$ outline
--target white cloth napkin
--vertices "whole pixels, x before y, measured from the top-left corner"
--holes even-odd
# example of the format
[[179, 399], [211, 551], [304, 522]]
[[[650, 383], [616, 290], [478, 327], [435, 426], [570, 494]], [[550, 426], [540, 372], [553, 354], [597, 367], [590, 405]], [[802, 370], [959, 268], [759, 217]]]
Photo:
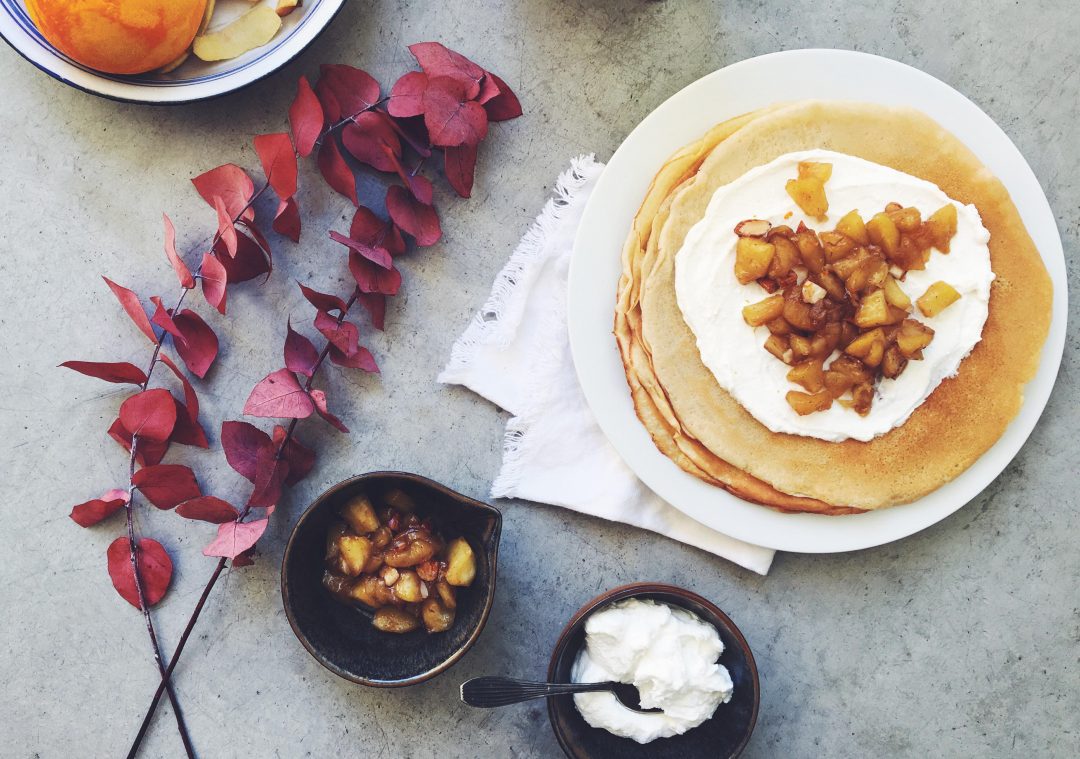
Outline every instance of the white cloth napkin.
[[562, 506], [583, 513], [644, 528], [718, 555], [760, 574], [768, 573], [775, 551], [742, 542], [703, 526], [662, 500], [636, 478], [604, 436], [586, 402], [572, 363], [566, 321], [567, 273], [577, 228], [588, 197], [604, 167], [590, 155], [577, 157], [556, 182], [554, 193], [495, 281], [488, 300], [453, 347], [449, 363], [437, 380], [442, 383], [463, 385], [513, 414], [506, 427], [502, 468], [492, 487], [492, 497], [523, 499]]

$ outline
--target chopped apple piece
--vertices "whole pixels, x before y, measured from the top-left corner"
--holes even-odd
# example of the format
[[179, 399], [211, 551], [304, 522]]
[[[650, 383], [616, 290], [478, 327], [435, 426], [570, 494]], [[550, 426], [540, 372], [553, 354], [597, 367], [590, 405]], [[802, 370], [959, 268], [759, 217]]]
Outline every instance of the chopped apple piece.
[[429, 633], [442, 632], [450, 628], [454, 621], [455, 612], [452, 608], [448, 608], [441, 603], [439, 599], [431, 597], [424, 602], [421, 608], [421, 614], [425, 627]]
[[883, 287], [885, 298], [890, 305], [908, 311], [911, 307], [911, 299], [903, 290], [900, 286], [899, 283], [893, 276], [889, 275], [885, 280]]
[[874, 215], [866, 225], [868, 235], [872, 243], [881, 248], [890, 258], [898, 251], [900, 242], [900, 231], [890, 216], [883, 212]]
[[950, 285], [942, 281], [937, 281], [929, 286], [926, 292], [916, 301], [921, 312], [928, 317], [935, 317], [955, 302], [961, 298], [960, 294]]
[[366, 537], [351, 535], [342, 535], [338, 540], [338, 549], [340, 557], [341, 567], [346, 575], [357, 576], [364, 570], [373, 550], [371, 542]]
[[415, 616], [404, 610], [390, 606], [385, 606], [376, 610], [372, 623], [375, 628], [381, 631], [400, 634], [410, 632], [416, 629], [421, 625]]
[[896, 343], [901, 353], [907, 358], [914, 358], [916, 354], [932, 342], [934, 335], [933, 329], [913, 319], [906, 319], [900, 325], [896, 335]]
[[825, 264], [824, 254], [818, 236], [814, 231], [800, 227], [800, 230], [796, 233], [794, 241], [799, 251], [800, 257], [803, 263], [810, 272], [817, 273], [821, 271]]
[[818, 358], [803, 361], [793, 366], [787, 375], [788, 381], [798, 384], [811, 393], [817, 393], [825, 387], [822, 360]]
[[393, 590], [396, 597], [402, 601], [408, 603], [419, 602], [423, 600], [421, 588], [421, 580], [415, 571], [402, 569], [404, 570], [394, 570], [399, 572], [398, 580], [393, 585]]
[[771, 334], [764, 344], [764, 348], [778, 359], [786, 363], [790, 363], [792, 352], [786, 338], [775, 334]]
[[381, 526], [372, 504], [366, 495], [361, 494], [352, 498], [344, 504], [339, 511], [341, 516], [355, 533], [362, 535], [375, 531]]
[[445, 577], [446, 581], [451, 585], [458, 586], [469, 586], [473, 582], [476, 572], [476, 561], [474, 552], [468, 542], [464, 539], [459, 537], [451, 541], [447, 547], [447, 560], [448, 564]]
[[852, 389], [852, 396], [851, 407], [858, 413], [863, 416], [868, 414], [872, 405], [874, 394], [874, 389], [872, 384], [867, 382], [855, 385]]
[[789, 391], [786, 395], [786, 399], [790, 406], [800, 415], [805, 415], [826, 410], [832, 405], [833, 398], [827, 390], [823, 390], [813, 394], [809, 394], [798, 391]]
[[756, 303], [745, 306], [742, 311], [743, 317], [747, 324], [753, 327], [758, 327], [774, 320], [782, 315], [784, 306], [784, 298], [779, 292]]
[[787, 323], [800, 330], [813, 330], [819, 325], [812, 312], [812, 307], [802, 300], [799, 288], [793, 287], [785, 291], [784, 300], [783, 317]]
[[837, 223], [835, 229], [843, 235], [861, 245], [866, 245], [870, 242], [865, 223], [860, 214], [856, 210], [852, 210], [840, 219]]
[[883, 357], [886, 341], [884, 333], [880, 327], [869, 332], [863, 333], [853, 340], [845, 349], [846, 353], [862, 360], [867, 366], [874, 367], [879, 365]]
[[896, 379], [903, 372], [906, 367], [908, 360], [901, 352], [896, 344], [889, 346], [885, 351], [881, 366], [882, 375], [891, 379]]
[[810, 355], [812, 348], [812, 340], [799, 334], [793, 334], [789, 336], [789, 344], [794, 358], [800, 360]]
[[768, 276], [778, 280], [783, 278], [796, 266], [800, 265], [801, 261], [798, 249], [792, 241], [782, 236], [772, 236], [769, 241], [775, 246], [775, 253], [768, 270]]
[[930, 216], [925, 225], [933, 246], [943, 253], [949, 253], [951, 239], [956, 234], [958, 217], [956, 207], [952, 204], [947, 204]]
[[824, 187], [824, 183], [818, 178], [813, 175], [787, 180], [785, 187], [788, 194], [805, 214], [818, 218], [822, 218], [827, 214], [829, 206]]
[[195, 37], [192, 50], [197, 57], [208, 62], [233, 59], [253, 49], [266, 44], [277, 34], [282, 24], [281, 18], [275, 10], [267, 5], [260, 4], [253, 7], [234, 21], [216, 32], [206, 33]]
[[799, 178], [813, 177], [823, 184], [829, 181], [831, 177], [833, 168], [830, 163], [804, 161], [799, 163], [797, 169]]
[[820, 233], [819, 237], [825, 256], [826, 261], [831, 263], [847, 257], [856, 247], [856, 241], [840, 232], [836, 231], [828, 231]]
[[888, 304], [883, 290], [876, 290], [863, 298], [854, 316], [855, 324], [864, 329], [886, 324], [889, 320]]
[[735, 274], [738, 281], [742, 284], [748, 284], [766, 275], [775, 253], [775, 246], [758, 238], [748, 237], [740, 237], [736, 249]]
[[921, 214], [917, 208], [911, 207], [905, 207], [898, 210], [888, 212], [888, 214], [896, 226], [900, 231], [909, 233], [918, 230], [922, 222]]

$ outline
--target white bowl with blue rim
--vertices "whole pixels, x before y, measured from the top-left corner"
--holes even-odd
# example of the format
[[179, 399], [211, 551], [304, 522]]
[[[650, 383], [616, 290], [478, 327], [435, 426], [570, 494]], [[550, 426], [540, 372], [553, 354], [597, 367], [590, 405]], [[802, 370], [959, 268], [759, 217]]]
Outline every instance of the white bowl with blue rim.
[[[213, 98], [239, 89], [263, 78], [287, 63], [305, 49], [328, 25], [344, 4], [346, 0], [304, 0], [303, 5], [284, 19], [282, 28], [269, 43], [232, 60], [208, 63], [191, 56], [177, 69], [167, 74], [115, 75], [94, 70], [73, 60], [52, 46], [36, 29], [22, 0], [0, 0], [0, 36], [25, 58], [45, 73], [71, 86], [90, 93], [116, 100], [154, 104], [176, 104]], [[238, 4], [232, 0], [220, 0], [211, 28], [220, 26], [219, 16], [228, 17], [250, 6], [246, 1]]]

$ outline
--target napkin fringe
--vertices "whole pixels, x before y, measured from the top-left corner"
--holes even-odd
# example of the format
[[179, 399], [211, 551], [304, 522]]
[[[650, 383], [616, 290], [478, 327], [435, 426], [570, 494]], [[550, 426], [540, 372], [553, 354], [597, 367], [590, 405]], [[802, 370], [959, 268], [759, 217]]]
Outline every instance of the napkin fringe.
[[560, 174], [553, 190], [554, 197], [549, 199], [519, 243], [509, 260], [497, 276], [488, 299], [474, 316], [464, 333], [453, 345], [448, 363], [436, 380], [441, 383], [453, 384], [469, 370], [478, 346], [505, 347], [513, 340], [522, 317], [525, 300], [541, 264], [553, 254], [549, 240], [577, 192], [599, 174], [604, 165], [595, 161], [594, 154], [582, 154], [572, 159], [569, 168]]

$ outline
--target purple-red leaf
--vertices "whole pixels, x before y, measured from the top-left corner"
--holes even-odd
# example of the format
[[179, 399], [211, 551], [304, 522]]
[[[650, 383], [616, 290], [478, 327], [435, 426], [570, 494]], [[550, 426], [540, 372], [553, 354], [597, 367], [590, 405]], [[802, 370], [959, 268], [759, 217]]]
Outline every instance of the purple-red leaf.
[[146, 375], [141, 369], [128, 362], [106, 362], [66, 361], [59, 366], [71, 369], [85, 375], [113, 383], [126, 383], [141, 385], [147, 381]]
[[229, 256], [232, 257], [236, 255], [238, 242], [237, 235], [233, 220], [229, 215], [223, 199], [219, 196], [215, 196], [213, 203], [218, 216], [218, 226], [217, 235], [220, 240], [224, 242]]
[[176, 344], [176, 349], [190, 372], [203, 379], [218, 354], [218, 339], [213, 331], [198, 314], [189, 309], [185, 309], [178, 314], [174, 314], [173, 319], [183, 335], [183, 341]]
[[264, 533], [268, 524], [268, 519], [264, 518], [248, 522], [227, 522], [219, 526], [217, 536], [212, 543], [202, 550], [204, 555], [234, 559], [252, 547]]
[[[201, 272], [203, 294], [207, 302], [222, 314], [226, 313], [228, 273], [222, 262], [215, 256], [208, 251], [203, 257]], [[236, 230], [233, 229], [234, 244], [236, 241]], [[234, 258], [238, 248], [234, 252], [232, 258]]]
[[315, 405], [316, 410], [321, 417], [341, 432], [348, 433], [349, 429], [342, 423], [340, 419], [333, 414], [328, 409], [326, 395], [322, 390], [313, 389], [310, 393]]
[[487, 72], [487, 78], [491, 79], [498, 89], [498, 94], [488, 99], [481, 98], [481, 102], [488, 116], [489, 121], [496, 122], [514, 119], [522, 115], [522, 108], [518, 99], [514, 93], [503, 80], [491, 72]]
[[100, 497], [74, 506], [69, 517], [82, 527], [89, 527], [102, 521], [124, 507], [128, 503], [129, 497], [127, 490], [115, 489], [108, 491]]
[[169, 356], [162, 351], [159, 355], [160, 360], [170, 369], [181, 383], [184, 391], [185, 400], [184, 404], [191, 422], [197, 422], [200, 407], [198, 398], [194, 388], [186, 376]]
[[[167, 451], [170, 445], [168, 441], [160, 442], [140, 439], [135, 455], [136, 461], [140, 466], [151, 466], [160, 463]], [[131, 433], [125, 429], [120, 419], [115, 419], [106, 433], [126, 451], [131, 451], [132, 439]]]
[[283, 427], [276, 425], [273, 431], [273, 440], [274, 450], [281, 448], [281, 456], [289, 465], [289, 471], [284, 484], [291, 487], [306, 477], [314, 467], [315, 461], [315, 453], [297, 441], [294, 437], [290, 437], [286, 443], [287, 433]]
[[409, 48], [426, 75], [430, 78], [447, 77], [459, 82], [463, 85], [469, 99], [476, 98], [480, 91], [480, 82], [485, 73], [483, 69], [464, 56], [436, 42], [410, 44]]
[[350, 250], [348, 267], [362, 293], [379, 293], [385, 295], [395, 295], [401, 287], [401, 273], [395, 268], [385, 269], [373, 263], [355, 251]]
[[[173, 570], [172, 562], [164, 548], [157, 541], [147, 538], [143, 538], [137, 541], [136, 555], [137, 565], [145, 602], [150, 608], [158, 603], [164, 596], [169, 586]], [[107, 551], [107, 559], [108, 571], [114, 587], [120, 596], [137, 609], [141, 609], [135, 576], [130, 557], [130, 545], [127, 537], [121, 537], [112, 542]]]
[[332, 362], [337, 365], [349, 368], [355, 368], [371, 373], [378, 373], [379, 370], [374, 358], [367, 348], [360, 347], [350, 356], [340, 351], [335, 347], [331, 347], [329, 355]]
[[261, 451], [270, 448], [271, 444], [270, 436], [250, 423], [240, 421], [226, 421], [221, 426], [221, 444], [228, 463], [232, 468], [251, 482], [255, 481], [257, 470], [257, 462]]
[[119, 301], [125, 311], [138, 328], [153, 342], [157, 343], [157, 337], [141, 304], [138, 297], [133, 291], [114, 282], [107, 277], [103, 278]]
[[277, 445], [260, 451], [256, 466], [256, 476], [253, 489], [247, 505], [251, 507], [273, 507], [280, 498], [284, 483], [288, 476], [289, 466], [288, 462], [282, 458], [276, 456]]
[[197, 191], [208, 205], [214, 207], [214, 197], [219, 197], [223, 200], [229, 218], [249, 220], [254, 218], [254, 210], [246, 207], [254, 194], [254, 184], [244, 170], [234, 164], [223, 164], [191, 180]]
[[125, 400], [120, 408], [119, 419], [124, 428], [133, 435], [150, 441], [163, 442], [168, 440], [176, 421], [176, 408], [170, 391], [160, 388], [143, 391]]
[[227, 283], [235, 284], [247, 281], [264, 274], [269, 274], [272, 268], [269, 258], [263, 247], [245, 234], [241, 233], [238, 236], [238, 245], [236, 257], [229, 258], [221, 241], [214, 248], [216, 258], [222, 265], [226, 273]]
[[185, 404], [178, 400], [174, 400], [177, 412], [177, 419], [173, 431], [170, 436], [171, 441], [179, 444], [203, 448], [209, 448], [209, 443], [204, 431], [196, 418], [192, 416]]
[[155, 307], [154, 315], [150, 318], [152, 323], [164, 329], [167, 333], [171, 334], [176, 338], [183, 341], [183, 336], [179, 329], [173, 320], [169, 311], [164, 305], [160, 297], [152, 295], [151, 300]]
[[331, 316], [327, 312], [319, 311], [314, 321], [314, 325], [324, 337], [340, 350], [347, 355], [351, 355], [357, 351], [359, 333], [358, 328], [353, 324], [347, 321], [343, 321], [339, 324], [337, 319]]
[[308, 301], [312, 305], [318, 310], [323, 311], [338, 311], [344, 313], [346, 306], [345, 302], [337, 296], [316, 291], [298, 282], [298, 284], [304, 296]]
[[164, 227], [165, 231], [164, 250], [179, 280], [182, 287], [190, 289], [194, 286], [194, 279], [190, 271], [180, 256], [176, 248], [176, 230], [168, 215], [163, 214]]
[[301, 156], [309, 156], [322, 130], [324, 119], [323, 111], [318, 99], [305, 76], [301, 76], [298, 82], [297, 94], [289, 110], [289, 117], [291, 130], [296, 150]]
[[356, 252], [368, 260], [382, 268], [389, 269], [393, 267], [393, 261], [391, 255], [385, 248], [379, 247], [374, 247], [359, 241], [352, 239], [333, 230], [329, 232], [330, 238], [346, 246], [351, 250]]
[[428, 83], [428, 78], [426, 74], [420, 71], [413, 71], [407, 73], [397, 80], [393, 86], [387, 108], [391, 115], [397, 117], [410, 117], [422, 115], [424, 110], [423, 103], [423, 95]]
[[331, 121], [336, 122], [342, 117], [353, 116], [374, 106], [380, 99], [380, 88], [378, 82], [365, 71], [346, 65], [321, 65], [317, 89]]
[[185, 465], [159, 464], [138, 469], [133, 476], [132, 482], [152, 504], [160, 509], [171, 509], [180, 503], [200, 496], [201, 493], [192, 470]]
[[293, 372], [299, 373], [311, 378], [318, 361], [318, 351], [307, 337], [295, 331], [291, 326], [291, 321], [287, 319], [287, 335], [284, 347], [284, 357], [286, 368]]
[[297, 191], [298, 168], [295, 152], [288, 133], [274, 133], [255, 136], [253, 141], [255, 150], [261, 162], [265, 176], [276, 194], [283, 200], [292, 197]]
[[483, 106], [471, 99], [467, 86], [457, 79], [443, 76], [431, 79], [424, 94], [424, 121], [433, 144], [439, 146], [476, 145], [486, 136], [488, 127], [487, 114]]
[[243, 413], [259, 417], [294, 418], [305, 418], [311, 414], [314, 409], [311, 399], [298, 382], [294, 374], [287, 369], [283, 368], [269, 374], [255, 386], [245, 404]]
[[348, 199], [355, 205], [359, 205], [357, 197], [355, 176], [342, 156], [335, 140], [331, 134], [323, 142], [319, 151], [317, 161], [321, 174], [330, 187]]
[[390, 172], [395, 170], [394, 156], [401, 156], [401, 145], [398, 136], [386, 120], [376, 112], [367, 111], [359, 115], [354, 122], [348, 124], [342, 131], [342, 143], [347, 152], [357, 160], [383, 172]]
[[444, 168], [447, 179], [450, 185], [460, 197], [467, 198], [471, 197], [477, 156], [477, 147], [473, 145], [462, 145], [454, 147], [446, 147], [444, 154]]
[[298, 204], [293, 196], [279, 202], [272, 224], [273, 230], [297, 243], [299, 242], [301, 230], [301, 221]]
[[189, 519], [217, 524], [233, 521], [239, 516], [239, 512], [229, 503], [219, 498], [212, 496], [201, 496], [180, 503], [176, 508], [176, 512], [179, 516]]
[[434, 245], [441, 237], [442, 232], [437, 213], [432, 206], [420, 203], [410, 192], [400, 185], [393, 185], [388, 190], [386, 198], [387, 208], [395, 224], [408, 234], [414, 237], [418, 245], [423, 246]]
[[373, 327], [381, 331], [385, 326], [385, 317], [387, 302], [387, 296], [380, 293], [365, 293], [361, 292], [357, 299], [368, 313]]

